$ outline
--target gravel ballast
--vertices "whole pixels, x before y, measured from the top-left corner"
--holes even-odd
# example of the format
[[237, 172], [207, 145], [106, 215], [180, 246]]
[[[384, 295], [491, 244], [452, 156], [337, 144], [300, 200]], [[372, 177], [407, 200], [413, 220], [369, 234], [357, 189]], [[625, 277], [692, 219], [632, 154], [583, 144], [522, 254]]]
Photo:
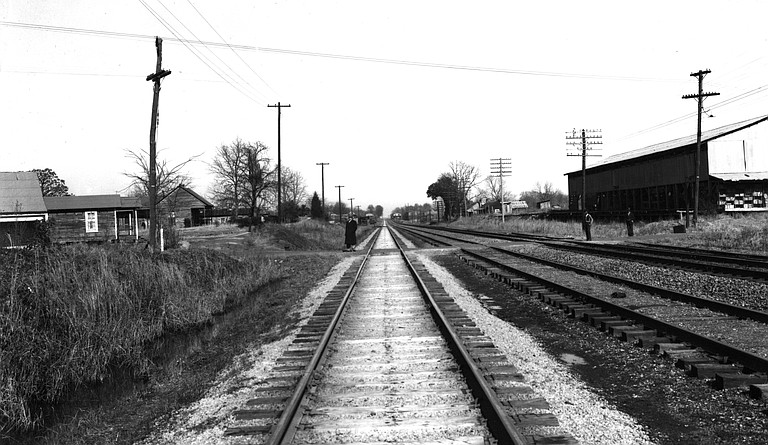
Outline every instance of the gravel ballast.
[[[566, 317], [563, 313], [488, 276], [468, 266], [449, 250], [430, 252], [430, 258], [448, 270], [462, 286], [484, 311], [504, 322], [515, 326], [534, 338], [542, 352], [531, 353], [534, 359], [545, 356], [564, 366], [593, 393], [599, 395], [608, 407], [613, 407], [630, 416], [648, 435], [652, 443], [675, 444], [743, 444], [768, 443], [768, 401], [750, 399], [745, 389], [735, 388], [719, 391], [713, 389], [707, 381], [690, 378], [670, 360], [651, 355], [645, 350], [614, 339], [582, 322]], [[589, 442], [572, 430], [573, 435], [588, 443], [614, 443], [609, 441]], [[577, 424], [583, 421], [576, 415], [570, 419]], [[493, 330], [486, 335], [493, 337]]]

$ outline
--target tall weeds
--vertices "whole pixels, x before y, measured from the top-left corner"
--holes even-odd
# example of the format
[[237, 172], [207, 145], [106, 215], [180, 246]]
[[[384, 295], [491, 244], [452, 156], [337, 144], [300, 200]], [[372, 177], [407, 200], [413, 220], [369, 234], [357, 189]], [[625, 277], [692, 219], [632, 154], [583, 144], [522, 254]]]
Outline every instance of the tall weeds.
[[142, 345], [169, 330], [179, 330], [211, 320], [212, 315], [249, 296], [260, 286], [276, 277], [276, 270], [268, 260], [239, 261], [209, 250], [171, 251], [161, 255], [119, 247], [72, 246], [48, 251], [32, 250], [0, 251], [0, 423], [0, 429], [29, 428], [35, 425], [39, 415], [32, 408], [39, 403], [55, 403], [71, 386], [102, 380], [110, 365], [129, 366], [137, 373], [143, 373], [148, 365], [142, 354]]

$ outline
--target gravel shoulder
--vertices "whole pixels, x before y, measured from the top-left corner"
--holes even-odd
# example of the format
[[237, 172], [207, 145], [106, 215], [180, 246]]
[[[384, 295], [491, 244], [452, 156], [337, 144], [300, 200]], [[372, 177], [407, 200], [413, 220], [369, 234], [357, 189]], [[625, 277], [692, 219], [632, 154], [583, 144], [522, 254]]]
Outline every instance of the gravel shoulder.
[[[614, 408], [630, 417], [646, 432], [651, 443], [674, 444], [743, 444], [768, 443], [768, 402], [749, 398], [743, 389], [716, 391], [706, 382], [690, 378], [670, 361], [648, 354], [647, 350], [635, 347], [610, 337], [582, 322], [567, 318], [561, 313], [467, 266], [455, 255], [449, 252], [431, 254], [431, 259], [454, 275], [464, 289], [493, 316], [511, 324], [532, 338], [547, 355], [543, 358], [535, 350], [529, 357], [531, 361], [554, 360], [558, 367], [566, 367], [574, 377], [574, 382], [582, 382], [589, 391], [600, 397], [606, 407]], [[609, 438], [590, 438], [571, 432], [585, 443], [618, 443]], [[579, 415], [567, 419], [574, 424], [583, 421]], [[565, 397], [561, 404], [569, 404]], [[568, 424], [569, 429], [580, 428]]]

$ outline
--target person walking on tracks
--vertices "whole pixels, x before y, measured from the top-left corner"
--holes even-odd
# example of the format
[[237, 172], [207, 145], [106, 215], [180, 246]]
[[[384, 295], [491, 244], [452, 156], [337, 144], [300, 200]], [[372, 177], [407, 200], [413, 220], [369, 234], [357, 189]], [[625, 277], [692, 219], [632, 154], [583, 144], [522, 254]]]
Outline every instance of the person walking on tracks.
[[591, 234], [591, 228], [593, 221], [593, 217], [588, 213], [590, 212], [586, 211], [584, 213], [582, 225], [583, 225], [583, 229], [585, 233], [587, 241], [591, 241], [592, 237]]
[[629, 237], [632, 237], [634, 234], [633, 230], [634, 216], [631, 210], [631, 208], [628, 208], [627, 212], [626, 219], [627, 232]]
[[350, 214], [347, 222], [345, 228], [345, 247], [344, 251], [354, 251], [354, 248], [357, 243], [356, 232], [357, 227], [357, 223], [354, 218], [352, 214]]

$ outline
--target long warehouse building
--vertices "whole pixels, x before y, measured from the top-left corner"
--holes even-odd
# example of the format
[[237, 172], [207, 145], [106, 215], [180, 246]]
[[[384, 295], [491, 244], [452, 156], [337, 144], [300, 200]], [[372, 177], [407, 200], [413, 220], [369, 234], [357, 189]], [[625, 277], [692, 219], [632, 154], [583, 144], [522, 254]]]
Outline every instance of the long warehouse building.
[[[608, 157], [602, 161], [586, 168], [586, 204], [588, 209], [607, 214], [617, 214], [631, 207], [637, 214], [652, 216], [671, 216], [682, 210], [694, 210], [696, 134]], [[768, 115], [702, 132], [700, 160], [699, 211], [704, 212], [768, 212]], [[582, 210], [582, 170], [568, 173], [569, 211]]]

